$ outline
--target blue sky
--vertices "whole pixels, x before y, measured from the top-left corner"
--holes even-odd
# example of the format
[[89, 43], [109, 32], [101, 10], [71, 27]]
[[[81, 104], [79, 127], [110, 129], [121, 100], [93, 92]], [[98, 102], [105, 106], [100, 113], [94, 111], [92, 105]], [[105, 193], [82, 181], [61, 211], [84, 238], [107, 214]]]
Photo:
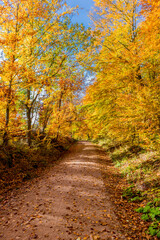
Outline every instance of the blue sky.
[[89, 13], [94, 5], [94, 4], [93, 0], [67, 0], [68, 5], [72, 7], [76, 7], [78, 4], [81, 9], [79, 11], [79, 15], [74, 16], [72, 19], [73, 22], [76, 23], [74, 22], [82, 23], [87, 27], [89, 27], [91, 23], [89, 16], [88, 18]]

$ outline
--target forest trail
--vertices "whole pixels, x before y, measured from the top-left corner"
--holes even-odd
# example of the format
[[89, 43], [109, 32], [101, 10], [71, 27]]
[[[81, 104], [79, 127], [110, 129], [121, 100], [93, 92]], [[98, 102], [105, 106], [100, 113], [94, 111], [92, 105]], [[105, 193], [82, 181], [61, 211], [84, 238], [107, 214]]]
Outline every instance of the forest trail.
[[43, 176], [25, 184], [22, 188], [12, 191], [8, 197], [0, 203], [0, 239], [5, 240], [30, 240], [34, 239], [45, 240], [78, 240], [93, 240], [126, 239], [120, 231], [122, 228], [115, 214], [115, 209], [105, 188], [103, 181], [102, 174], [106, 171], [108, 166], [106, 153], [97, 146], [91, 143], [82, 141], [77, 143], [72, 146], [64, 157]]

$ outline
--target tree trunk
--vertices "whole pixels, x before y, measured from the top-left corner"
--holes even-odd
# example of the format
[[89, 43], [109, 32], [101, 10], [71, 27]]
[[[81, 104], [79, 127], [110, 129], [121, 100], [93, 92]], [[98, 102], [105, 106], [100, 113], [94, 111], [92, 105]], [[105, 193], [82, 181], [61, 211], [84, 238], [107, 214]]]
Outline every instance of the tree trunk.
[[9, 137], [8, 136], [8, 126], [9, 122], [10, 108], [9, 104], [7, 104], [6, 113], [6, 117], [5, 130], [3, 136], [3, 145], [8, 146]]
[[11, 96], [12, 82], [12, 78], [11, 78], [8, 91], [7, 102], [6, 113], [5, 128], [3, 136], [3, 145], [8, 146], [9, 139], [8, 132], [8, 128], [10, 116], [10, 110]]
[[30, 147], [32, 143], [31, 136], [31, 126], [32, 124], [31, 113], [30, 98], [30, 89], [27, 89], [27, 94], [28, 104], [26, 105], [27, 115], [27, 138], [28, 146]]
[[[62, 98], [64, 93], [65, 92], [61, 91], [60, 96], [58, 103], [58, 110], [59, 114], [60, 114], [62, 102]], [[61, 125], [60, 127], [59, 120], [60, 122], [60, 117], [58, 114], [58, 123], [57, 134], [56, 138], [57, 140], [59, 136], [59, 132]]]
[[27, 111], [27, 131], [28, 129], [27, 134], [27, 141], [29, 146], [31, 146], [32, 141], [31, 140], [31, 110], [28, 106]]

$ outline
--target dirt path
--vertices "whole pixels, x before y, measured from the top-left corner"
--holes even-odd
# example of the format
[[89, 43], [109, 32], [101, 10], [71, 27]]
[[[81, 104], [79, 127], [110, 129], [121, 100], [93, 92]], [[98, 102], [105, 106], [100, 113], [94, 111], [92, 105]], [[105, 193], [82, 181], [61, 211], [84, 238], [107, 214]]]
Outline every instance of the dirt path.
[[80, 142], [71, 147], [69, 151], [62, 160], [42, 177], [36, 179], [32, 182], [28, 183], [20, 189], [14, 191], [4, 200], [0, 204], [0, 239], [7, 240], [14, 240], [18, 239], [23, 240], [30, 240], [35, 239], [46, 240], [44, 239], [53, 240], [77, 240], [85, 239], [89, 240], [96, 239], [105, 240], [118, 239], [126, 239], [121, 232], [121, 227], [114, 212], [114, 208], [111, 202], [110, 197], [106, 192], [105, 187], [103, 183], [102, 174], [107, 168], [106, 160], [103, 153], [101, 157], [101, 152], [97, 146], [87, 142]]

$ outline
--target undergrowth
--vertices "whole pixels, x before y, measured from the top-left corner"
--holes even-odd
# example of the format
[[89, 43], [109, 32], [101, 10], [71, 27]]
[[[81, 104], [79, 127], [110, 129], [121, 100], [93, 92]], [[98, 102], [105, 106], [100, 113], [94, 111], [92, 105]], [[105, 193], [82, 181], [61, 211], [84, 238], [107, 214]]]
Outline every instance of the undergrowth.
[[118, 143], [114, 145], [112, 144], [105, 144], [104, 140], [101, 144], [106, 150], [108, 154], [109, 152], [110, 157], [113, 161], [114, 165], [120, 170], [121, 175], [127, 179], [129, 186], [123, 190], [122, 198], [126, 199], [130, 202], [135, 202], [140, 203], [144, 201], [146, 205], [139, 208], [136, 211], [143, 214], [142, 216], [142, 220], [150, 222], [149, 228], [148, 229], [148, 233], [152, 236], [157, 236], [157, 238], [160, 238], [160, 152], [156, 151], [147, 150], [137, 145], [132, 146], [125, 143]]
[[26, 145], [18, 144], [13, 144], [7, 147], [0, 146], [0, 194], [1, 194], [13, 188], [26, 181], [34, 178], [38, 176], [43, 172], [45, 168], [53, 164], [68, 148], [72, 144], [74, 140], [69, 138], [66, 138], [61, 141], [54, 141], [48, 145], [44, 143], [39, 146], [35, 145], [30, 148]]
[[131, 185], [125, 189], [124, 190], [122, 196], [123, 199], [126, 199], [131, 202], [140, 202], [144, 200], [144, 197], [141, 191], [140, 190], [136, 190], [134, 185], [133, 184]]
[[149, 225], [148, 231], [151, 236], [158, 236], [156, 237], [160, 238], [160, 198], [157, 198], [153, 200], [155, 201], [149, 202], [147, 203], [145, 207], [141, 207], [135, 210], [138, 211], [136, 212], [143, 213], [142, 217], [141, 215], [142, 220], [143, 220], [151, 222], [150, 227]]

